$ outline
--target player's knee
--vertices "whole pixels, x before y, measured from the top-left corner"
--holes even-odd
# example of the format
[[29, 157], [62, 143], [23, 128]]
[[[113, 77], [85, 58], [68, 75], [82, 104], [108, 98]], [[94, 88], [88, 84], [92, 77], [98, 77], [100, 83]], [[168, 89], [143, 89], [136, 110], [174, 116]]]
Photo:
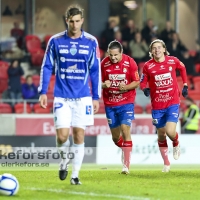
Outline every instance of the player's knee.
[[112, 139], [114, 143], [117, 143], [119, 139], [119, 137], [113, 136], [112, 135]]
[[57, 138], [57, 142], [60, 144], [62, 144], [66, 142], [68, 138], [67, 136], [62, 135], [58, 135]]

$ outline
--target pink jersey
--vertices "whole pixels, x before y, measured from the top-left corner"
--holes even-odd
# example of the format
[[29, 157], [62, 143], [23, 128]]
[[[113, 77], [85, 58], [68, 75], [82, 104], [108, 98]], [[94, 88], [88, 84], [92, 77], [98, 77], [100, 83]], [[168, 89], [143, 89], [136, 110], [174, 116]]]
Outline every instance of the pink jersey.
[[[183, 82], [183, 83], [187, 83], [187, 79], [186, 70], [184, 65], [180, 60], [175, 57], [171, 56], [165, 56], [165, 61], [159, 63], [152, 59], [145, 63], [142, 76], [141, 75], [140, 87], [142, 90], [147, 87], [151, 88], [150, 89], [150, 95], [152, 104], [152, 108], [156, 110], [160, 109], [164, 109], [174, 104], [179, 104], [180, 102], [180, 93], [176, 77], [176, 70], [178, 69], [180, 72]], [[148, 82], [149, 86], [146, 86]]]
[[112, 63], [109, 57], [106, 57], [101, 63], [102, 78], [102, 82], [105, 82], [106, 80], [110, 80], [111, 84], [110, 88], [107, 88], [103, 89], [103, 96], [104, 104], [107, 106], [117, 106], [126, 104], [130, 103], [134, 103], [136, 93], [135, 89], [131, 90], [124, 91], [120, 91], [119, 88], [120, 83], [124, 83], [127, 85], [134, 81], [139, 81], [138, 68], [134, 60], [130, 57], [124, 54], [122, 56], [122, 60], [118, 63]]

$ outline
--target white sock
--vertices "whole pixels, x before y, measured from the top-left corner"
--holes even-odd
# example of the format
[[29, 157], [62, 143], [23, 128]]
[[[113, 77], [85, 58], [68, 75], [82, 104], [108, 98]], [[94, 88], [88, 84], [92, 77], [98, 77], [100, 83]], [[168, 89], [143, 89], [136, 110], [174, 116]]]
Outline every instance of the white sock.
[[68, 156], [70, 143], [69, 138], [65, 143], [61, 144], [60, 145], [57, 141], [56, 144], [57, 148], [61, 156], [62, 160], [62, 162], [65, 162], [63, 164], [65, 165], [69, 163], [69, 159]]
[[70, 152], [74, 153], [74, 158], [72, 160], [72, 173], [71, 178], [75, 178], [79, 176], [79, 171], [80, 171], [84, 156], [84, 143], [82, 144], [73, 144], [71, 148], [70, 147]]

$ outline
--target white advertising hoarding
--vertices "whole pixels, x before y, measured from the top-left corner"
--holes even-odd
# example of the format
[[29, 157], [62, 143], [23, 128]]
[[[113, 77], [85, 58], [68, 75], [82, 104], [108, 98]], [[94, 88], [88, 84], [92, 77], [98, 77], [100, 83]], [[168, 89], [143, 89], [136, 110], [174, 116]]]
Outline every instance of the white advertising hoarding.
[[[163, 162], [157, 143], [157, 134], [153, 135], [132, 135], [133, 146], [131, 164], [162, 164]], [[172, 143], [168, 138], [169, 155], [169, 159], [172, 164], [200, 164], [200, 155], [199, 157], [200, 149], [200, 135], [180, 135], [179, 140], [180, 138], [181, 155], [179, 160], [173, 160], [173, 150]], [[121, 149], [116, 146], [112, 140], [111, 135], [98, 135], [97, 138], [97, 164], [121, 164]]]

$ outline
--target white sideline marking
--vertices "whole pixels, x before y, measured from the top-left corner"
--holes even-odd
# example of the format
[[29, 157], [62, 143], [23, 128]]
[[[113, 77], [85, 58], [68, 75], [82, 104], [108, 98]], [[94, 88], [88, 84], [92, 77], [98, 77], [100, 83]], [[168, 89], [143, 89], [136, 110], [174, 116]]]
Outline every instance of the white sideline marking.
[[59, 189], [54, 189], [48, 188], [50, 189], [45, 189], [30, 187], [32, 188], [25, 188], [26, 190], [39, 191], [44, 191], [58, 193], [72, 194], [77, 195], [91, 196], [102, 197], [118, 198], [120, 199], [137, 200], [151, 200], [148, 198], [132, 196], [121, 195], [107, 194], [90, 193], [82, 192], [71, 191], [67, 191]]

